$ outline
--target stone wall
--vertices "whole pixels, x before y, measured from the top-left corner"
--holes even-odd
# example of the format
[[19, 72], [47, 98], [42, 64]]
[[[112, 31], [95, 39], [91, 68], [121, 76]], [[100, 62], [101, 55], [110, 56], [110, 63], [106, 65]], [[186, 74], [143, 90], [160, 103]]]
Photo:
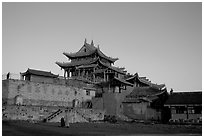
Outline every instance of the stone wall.
[[54, 106], [72, 106], [72, 103], [74, 99], [76, 99], [81, 103], [85, 101], [93, 99], [92, 98], [92, 96], [86, 94], [86, 90], [82, 88], [79, 88], [68, 85], [54, 84], [44, 83], [40, 83], [28, 81], [20, 80], [13, 80], [9, 79], [11, 80], [3, 80], [2, 85], [3, 83], [2, 87], [3, 91], [2, 96], [3, 101], [7, 101], [7, 105], [8, 103], [10, 105], [15, 104], [15, 100], [16, 96], [20, 96], [19, 95], [23, 97], [23, 105], [35, 105]]
[[23, 106], [11, 105], [7, 105], [2, 107], [2, 119], [5, 120], [27, 120], [42, 121], [48, 117], [49, 116], [53, 114], [60, 109], [62, 112], [58, 115], [50, 120], [48, 121], [51, 122], [60, 122], [61, 117], [65, 117], [65, 115], [67, 112], [68, 118], [68, 122], [70, 123], [83, 122], [96, 121], [103, 120], [104, 118], [104, 111], [100, 110], [87, 109], [83, 108], [71, 108], [66, 112], [64, 111], [68, 108], [49, 106]]
[[53, 107], [37, 106], [23, 106], [11, 105], [7, 105], [2, 107], [2, 119], [5, 120], [38, 120], [42, 121], [45, 118], [51, 114], [55, 112], [60, 108], [58, 107]]

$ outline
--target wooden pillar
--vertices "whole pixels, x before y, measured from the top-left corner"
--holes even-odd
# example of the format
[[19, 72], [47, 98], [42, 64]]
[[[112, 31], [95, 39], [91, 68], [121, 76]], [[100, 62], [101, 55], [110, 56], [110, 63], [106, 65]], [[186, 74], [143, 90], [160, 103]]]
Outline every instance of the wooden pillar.
[[106, 74], [104, 70], [104, 81], [106, 81]]
[[80, 76], [80, 69], [78, 69], [78, 76]]
[[69, 73], [69, 77], [72, 77], [72, 73], [70, 69]]
[[187, 119], [189, 119], [188, 106], [187, 104], [186, 109]]
[[86, 78], [88, 78], [89, 71], [87, 69], [86, 74]]
[[64, 77], [66, 80], [66, 70], [64, 68]]
[[82, 76], [83, 78], [85, 75], [85, 69], [83, 69]]
[[67, 74], [66, 75], [68, 79], [69, 76], [68, 71], [69, 73], [68, 69], [66, 72]]
[[95, 73], [95, 68], [93, 68], [93, 80], [95, 83], [95, 74], [94, 71]]

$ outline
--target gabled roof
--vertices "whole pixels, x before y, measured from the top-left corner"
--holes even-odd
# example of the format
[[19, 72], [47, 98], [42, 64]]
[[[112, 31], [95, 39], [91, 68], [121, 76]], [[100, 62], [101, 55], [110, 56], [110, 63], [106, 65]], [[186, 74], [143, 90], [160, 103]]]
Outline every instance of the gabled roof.
[[[86, 43], [86, 41], [85, 39], [84, 45], [82, 47], [78, 52], [74, 53], [68, 53], [64, 52], [63, 54], [69, 58], [71, 59], [83, 57], [89, 56], [95, 53], [101, 57], [111, 62], [116, 62], [114, 61], [118, 60], [118, 58], [114, 58], [106, 56], [99, 48], [98, 46], [98, 48], [94, 46], [93, 42], [92, 40], [92, 44], [90, 44]], [[83, 47], [87, 47], [85, 48], [89, 50], [85, 52], [86, 51], [81, 51], [81, 50]]]
[[139, 81], [139, 82], [151, 87], [156, 89], [160, 90], [165, 88], [165, 84], [158, 84], [160, 85], [156, 84], [155, 84], [150, 81], [148, 81], [150, 80], [145, 77], [139, 77], [138, 73], [137, 73], [131, 77], [127, 78], [126, 81], [130, 82], [131, 81], [135, 81], [135, 80]]
[[60, 75], [56, 75], [50, 72], [38, 70], [31, 69], [27, 68], [29, 69], [25, 72], [20, 74], [24, 76], [29, 75], [33, 75], [42, 76], [56, 78]]
[[202, 104], [202, 92], [200, 91], [198, 92], [175, 92], [169, 96], [168, 100], [166, 101], [165, 105], [177, 105], [192, 104]]

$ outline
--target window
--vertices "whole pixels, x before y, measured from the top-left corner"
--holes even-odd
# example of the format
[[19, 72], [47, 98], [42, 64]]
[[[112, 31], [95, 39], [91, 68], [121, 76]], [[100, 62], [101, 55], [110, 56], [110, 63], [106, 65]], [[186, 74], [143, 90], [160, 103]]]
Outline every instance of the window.
[[77, 95], [77, 91], [75, 91], [75, 97]]
[[86, 95], [89, 96], [90, 96], [90, 91], [86, 90]]
[[178, 106], [180, 107], [176, 107], [176, 113], [179, 114], [185, 114], [186, 113], [186, 109], [185, 106]]
[[86, 48], [84, 48], [84, 52], [86, 52]]
[[194, 108], [192, 107], [188, 107], [188, 113], [190, 114], [194, 114], [195, 112]]

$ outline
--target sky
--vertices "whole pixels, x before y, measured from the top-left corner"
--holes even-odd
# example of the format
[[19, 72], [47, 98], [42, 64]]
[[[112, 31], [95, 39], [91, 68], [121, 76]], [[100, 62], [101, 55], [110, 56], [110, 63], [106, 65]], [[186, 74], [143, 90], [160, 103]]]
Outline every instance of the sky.
[[140, 3], [136, 2], [130, 3], [89, 3], [72, 3], [68, 2], [62, 3], [8, 3], [4, 2], [2, 6], [2, 75], [9, 72], [18, 74], [25, 71], [29, 68], [47, 71], [63, 76], [63, 70], [54, 62], [69, 62], [67, 57], [62, 52], [77, 52], [83, 46], [85, 38], [89, 44], [93, 39], [95, 46], [99, 45], [104, 54], [111, 57], [120, 58], [115, 62], [114, 66], [125, 67], [128, 73], [133, 74], [137, 72], [141, 77], [146, 77], [156, 84], [164, 83], [169, 91], [170, 87], [175, 91], [195, 91], [202, 90], [202, 3], [197, 2], [191, 3], [171, 3], [167, 2], [163, 3]]

